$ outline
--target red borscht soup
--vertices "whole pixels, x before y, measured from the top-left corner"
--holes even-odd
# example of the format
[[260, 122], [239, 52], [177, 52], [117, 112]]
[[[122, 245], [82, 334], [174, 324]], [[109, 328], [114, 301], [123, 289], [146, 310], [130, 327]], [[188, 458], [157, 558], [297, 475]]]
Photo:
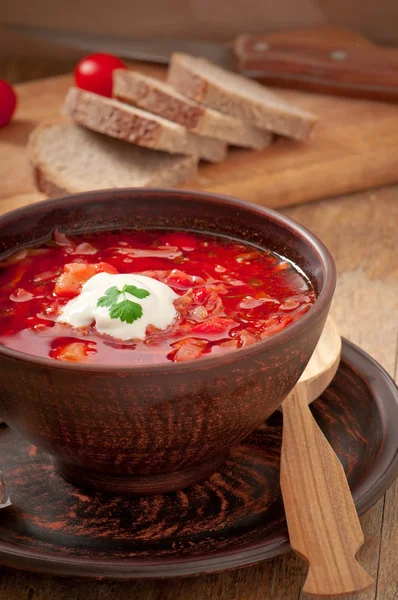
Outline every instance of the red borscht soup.
[[[235, 240], [203, 233], [146, 230], [142, 231], [113, 231], [71, 236], [55, 231], [53, 239], [36, 248], [22, 249], [0, 263], [0, 344], [27, 353], [60, 361], [87, 363], [127, 365], [180, 362], [233, 351], [272, 336], [303, 316], [315, 301], [315, 293], [308, 278], [292, 263], [272, 252]], [[138, 338], [126, 339], [134, 329], [129, 329], [146, 323], [146, 327]], [[97, 311], [97, 321], [86, 311], [84, 298], [91, 299], [90, 310]], [[134, 274], [137, 279], [122, 278], [127, 274]], [[71, 320], [65, 323], [67, 310]]]

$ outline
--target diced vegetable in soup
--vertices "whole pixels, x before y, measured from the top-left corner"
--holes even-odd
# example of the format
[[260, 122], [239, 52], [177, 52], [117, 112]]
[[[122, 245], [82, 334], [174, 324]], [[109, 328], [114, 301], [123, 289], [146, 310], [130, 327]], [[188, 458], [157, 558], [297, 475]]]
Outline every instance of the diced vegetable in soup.
[[148, 230], [144, 231], [110, 231], [69, 237], [56, 231], [53, 239], [37, 248], [22, 249], [0, 262], [0, 344], [26, 353], [72, 363], [88, 363], [125, 365], [182, 362], [233, 351], [265, 339], [281, 331], [304, 315], [315, 301], [315, 293], [307, 277], [289, 261], [271, 252], [236, 240], [200, 233]]

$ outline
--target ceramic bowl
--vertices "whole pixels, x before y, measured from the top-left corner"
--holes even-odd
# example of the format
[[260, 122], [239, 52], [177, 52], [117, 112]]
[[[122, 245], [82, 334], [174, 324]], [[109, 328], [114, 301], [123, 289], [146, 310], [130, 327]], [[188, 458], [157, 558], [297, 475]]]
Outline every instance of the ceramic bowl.
[[114, 228], [154, 227], [197, 230], [224, 234], [268, 248], [294, 261], [311, 279], [317, 294], [317, 301], [302, 318], [280, 333], [253, 345], [225, 354], [182, 363], [124, 366], [66, 363], [38, 357], [0, 346], [0, 415], [8, 424], [41, 450], [50, 454], [56, 470], [73, 483], [118, 494], [150, 494], [177, 490], [207, 478], [220, 466], [232, 446], [244, 438], [277, 409], [303, 372], [321, 334], [329, 309], [335, 286], [335, 269], [333, 259], [323, 244], [305, 228], [276, 212], [231, 198], [190, 191], [135, 189], [121, 189], [81, 193], [28, 206], [0, 217], [0, 255], [50, 237], [55, 227], [69, 233]]

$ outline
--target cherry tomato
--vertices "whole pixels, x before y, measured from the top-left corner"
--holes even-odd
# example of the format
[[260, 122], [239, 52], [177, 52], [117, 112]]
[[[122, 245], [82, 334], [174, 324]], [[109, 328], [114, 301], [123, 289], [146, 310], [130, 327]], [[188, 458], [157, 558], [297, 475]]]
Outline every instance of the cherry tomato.
[[103, 96], [111, 97], [113, 85], [112, 78], [112, 74], [115, 69], [127, 68], [123, 61], [112, 55], [101, 53], [96, 53], [83, 58], [77, 65], [74, 72], [76, 85], [80, 88], [86, 90], [99, 94]]
[[17, 102], [17, 98], [15, 92], [10, 84], [6, 81], [0, 79], [0, 127], [5, 126], [10, 121], [13, 114], [15, 110]]

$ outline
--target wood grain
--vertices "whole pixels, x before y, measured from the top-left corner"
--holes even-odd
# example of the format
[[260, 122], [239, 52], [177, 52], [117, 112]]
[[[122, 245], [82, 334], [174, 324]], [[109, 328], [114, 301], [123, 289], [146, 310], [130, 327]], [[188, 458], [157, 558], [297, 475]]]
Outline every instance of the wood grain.
[[[0, 513], [0, 564], [42, 572], [96, 578], [181, 577], [231, 569], [269, 559], [276, 553], [288, 549], [288, 534], [280, 491], [280, 456], [282, 441], [283, 417], [277, 410], [267, 422], [232, 450], [230, 457], [215, 475], [201, 485], [188, 488], [183, 493], [141, 498], [104, 497], [100, 494], [76, 494], [76, 489], [55, 474], [46, 455], [21, 439], [17, 433], [6, 427], [0, 429], [0, 456], [6, 472], [7, 484], [14, 506]], [[330, 386], [311, 407], [311, 412], [344, 468], [358, 509], [361, 513], [388, 490], [385, 484], [392, 480], [380, 466], [389, 464], [390, 475], [398, 473], [398, 462], [394, 457], [397, 447], [394, 428], [398, 422], [396, 393], [392, 393], [391, 383], [384, 382], [379, 368], [357, 347], [344, 342], [340, 367]], [[300, 455], [303, 451], [304, 434], [300, 440]], [[309, 521], [302, 519], [306, 529]], [[8, 552], [11, 545], [16, 552]], [[385, 409], [380, 413], [380, 402]]]
[[283, 32], [283, 39], [279, 39], [278, 34], [274, 34], [271, 39], [266, 35], [257, 35], [243, 34], [236, 39], [234, 48], [237, 59], [237, 70], [266, 84], [324, 93], [396, 102], [398, 98], [398, 52], [394, 49], [386, 49], [362, 42], [357, 36], [340, 36], [338, 45], [334, 36], [330, 39], [320, 31], [317, 36], [306, 38], [302, 31]]
[[[289, 209], [284, 211], [309, 227], [322, 238], [334, 254], [340, 276], [333, 309], [333, 315], [342, 333], [369, 352], [393, 375], [395, 368], [398, 326], [394, 317], [398, 308], [397, 260], [394, 250], [398, 220], [397, 187], [355, 196], [333, 199]], [[85, 600], [91, 592], [93, 599], [106, 600], [110, 598], [149, 600], [172, 600], [176, 599], [235, 600], [298, 600], [305, 576], [306, 567], [294, 555], [288, 555], [263, 566], [269, 569], [269, 578], [265, 578], [262, 565], [237, 572], [182, 581], [132, 583], [90, 582], [69, 578], [50, 577], [4, 569], [0, 569], [0, 600], [45, 600], [62, 599]], [[395, 551], [398, 516], [398, 490], [395, 484], [383, 499], [361, 519], [366, 542], [359, 554], [359, 560], [373, 577], [377, 578], [377, 596], [374, 589], [352, 597], [358, 600], [393, 600], [398, 591], [397, 555]]]
[[281, 458], [281, 486], [291, 545], [297, 554], [305, 558], [310, 567], [302, 590], [308, 594], [326, 596], [352, 593], [369, 588], [374, 582], [354, 557], [364, 542], [364, 538], [343, 467], [309, 410], [308, 403], [317, 398], [328, 385], [335, 375], [340, 360], [341, 348], [341, 337], [331, 318], [329, 317], [313, 355], [299, 381], [283, 403], [283, 436]]
[[[283, 97], [319, 115], [321, 120], [315, 129], [310, 143], [305, 144], [280, 138], [270, 147], [261, 152], [255, 152], [243, 149], [231, 149], [227, 160], [219, 165], [201, 164], [197, 180], [186, 183], [185, 188], [192, 188], [237, 196], [257, 203], [279, 208], [325, 197], [361, 190], [398, 181], [398, 106], [374, 102], [347, 99], [287, 90], [280, 90]], [[54, 78], [24, 84], [18, 87], [19, 107], [15, 121], [0, 131], [0, 177], [3, 183], [0, 193], [0, 211], [3, 199], [9, 199], [16, 196], [15, 203], [23, 204], [23, 195], [36, 193], [31, 169], [27, 157], [21, 150], [25, 145], [29, 134], [36, 124], [43, 121], [61, 120], [59, 110], [67, 89], [72, 82], [71, 76], [61, 76]], [[159, 66], [134, 63], [135, 68], [163, 78], [166, 70]], [[346, 44], [349, 34], [344, 29], [336, 37], [336, 45], [342, 39]], [[353, 40], [357, 43], [358, 36], [354, 34]]]
[[372, 585], [372, 580], [355, 557], [364, 540], [360, 524], [353, 503], [342, 465], [311, 415], [305, 395], [301, 396], [299, 386], [283, 403], [284, 421], [281, 463], [281, 485], [292, 548], [309, 562], [309, 570], [303, 589], [307, 594], [325, 596], [345, 594], [366, 589]]
[[[396, 255], [396, 241], [398, 222], [398, 186], [392, 187], [285, 209], [285, 213], [307, 226], [320, 236], [333, 253], [338, 267], [339, 279], [332, 313], [342, 334], [362, 347], [381, 363], [388, 372], [397, 378], [396, 362], [397, 356], [398, 265]], [[224, 574], [179, 581], [122, 583], [102, 581], [93, 582], [69, 578], [52, 577], [4, 568], [0, 568], [0, 600], [133, 600], [295, 600], [306, 597], [300, 594], [306, 569], [301, 560], [292, 554], [275, 560], [268, 564]], [[357, 557], [377, 582], [377, 588], [354, 596], [355, 600], [395, 600], [398, 596], [398, 554], [395, 547], [398, 534], [398, 483], [396, 483], [381, 501], [361, 519], [366, 542]], [[0, 211], [42, 198], [33, 189], [33, 184], [26, 185], [26, 163], [21, 152], [27, 133], [22, 131], [19, 147], [14, 148], [15, 142], [7, 142], [7, 153], [0, 149], [0, 168], [2, 179]], [[9, 151], [15, 152], [19, 162], [25, 165], [21, 170], [21, 178], [25, 183], [19, 184], [17, 165], [13, 172], [13, 185], [9, 184], [8, 170], [2, 164]], [[34, 91], [36, 83], [20, 89], [20, 94], [36, 114], [40, 114], [40, 98], [35, 99]], [[22, 128], [33, 127], [32, 118], [22, 114]], [[345, 139], [351, 141], [350, 119], [346, 118], [345, 124], [348, 128]], [[6, 129], [1, 132], [1, 144], [8, 135]], [[52, 94], [47, 85], [46, 97]], [[40, 72], [43, 76], [49, 73], [44, 69]], [[371, 112], [369, 107], [368, 131]]]
[[321, 336], [308, 364], [300, 377], [298, 384], [301, 387], [305, 387], [305, 395], [309, 404], [320, 396], [324, 390], [328, 387], [336, 373], [339, 365], [342, 343], [340, 334], [332, 318], [328, 317]]
[[[328, 200], [283, 211], [318, 233], [333, 252], [339, 272], [339, 282], [332, 312], [342, 334], [361, 346], [375, 357], [393, 375], [397, 354], [397, 339], [398, 327], [395, 317], [398, 307], [397, 264], [395, 250], [395, 243], [398, 220], [397, 186], [370, 193]], [[121, 598], [134, 598], [146, 600], [195, 600], [200, 597], [209, 600], [226, 599], [247, 600], [261, 598], [273, 600], [298, 600], [305, 576], [306, 567], [295, 556], [289, 555], [271, 562], [268, 581], [263, 575], [262, 566], [242, 570], [238, 572], [177, 582], [158, 583], [150, 582], [131, 583], [89, 582], [68, 578], [49, 577], [5, 569], [0, 569], [0, 600], [42, 600], [62, 599], [85, 600], [90, 592], [95, 599]], [[398, 511], [398, 490], [395, 484], [383, 499], [361, 519], [366, 542], [359, 554], [359, 560], [373, 577], [378, 578], [377, 596], [374, 589], [354, 596], [355, 600], [393, 600], [398, 591], [398, 576], [396, 546]]]
[[[332, 313], [342, 335], [361, 346], [383, 365], [385, 369], [397, 379], [396, 363], [398, 354], [398, 325], [396, 317], [398, 309], [398, 265], [394, 249], [398, 224], [397, 186], [373, 192], [319, 202], [312, 205], [292, 208], [284, 212], [310, 228], [321, 237], [331, 251], [337, 264], [338, 282]], [[376, 580], [376, 588], [354, 596], [357, 600], [394, 600], [398, 594], [398, 559], [395, 547], [397, 530], [394, 526], [398, 519], [398, 488], [396, 483], [387, 494], [385, 500], [381, 501], [361, 519], [366, 542], [357, 557], [365, 568]], [[295, 569], [295, 583], [291, 596], [287, 596], [286, 600], [295, 600], [299, 597], [301, 581], [305, 571], [294, 558], [293, 566], [287, 557], [276, 561], [276, 575], [271, 571], [270, 587], [277, 586], [277, 574], [288, 569]]]

